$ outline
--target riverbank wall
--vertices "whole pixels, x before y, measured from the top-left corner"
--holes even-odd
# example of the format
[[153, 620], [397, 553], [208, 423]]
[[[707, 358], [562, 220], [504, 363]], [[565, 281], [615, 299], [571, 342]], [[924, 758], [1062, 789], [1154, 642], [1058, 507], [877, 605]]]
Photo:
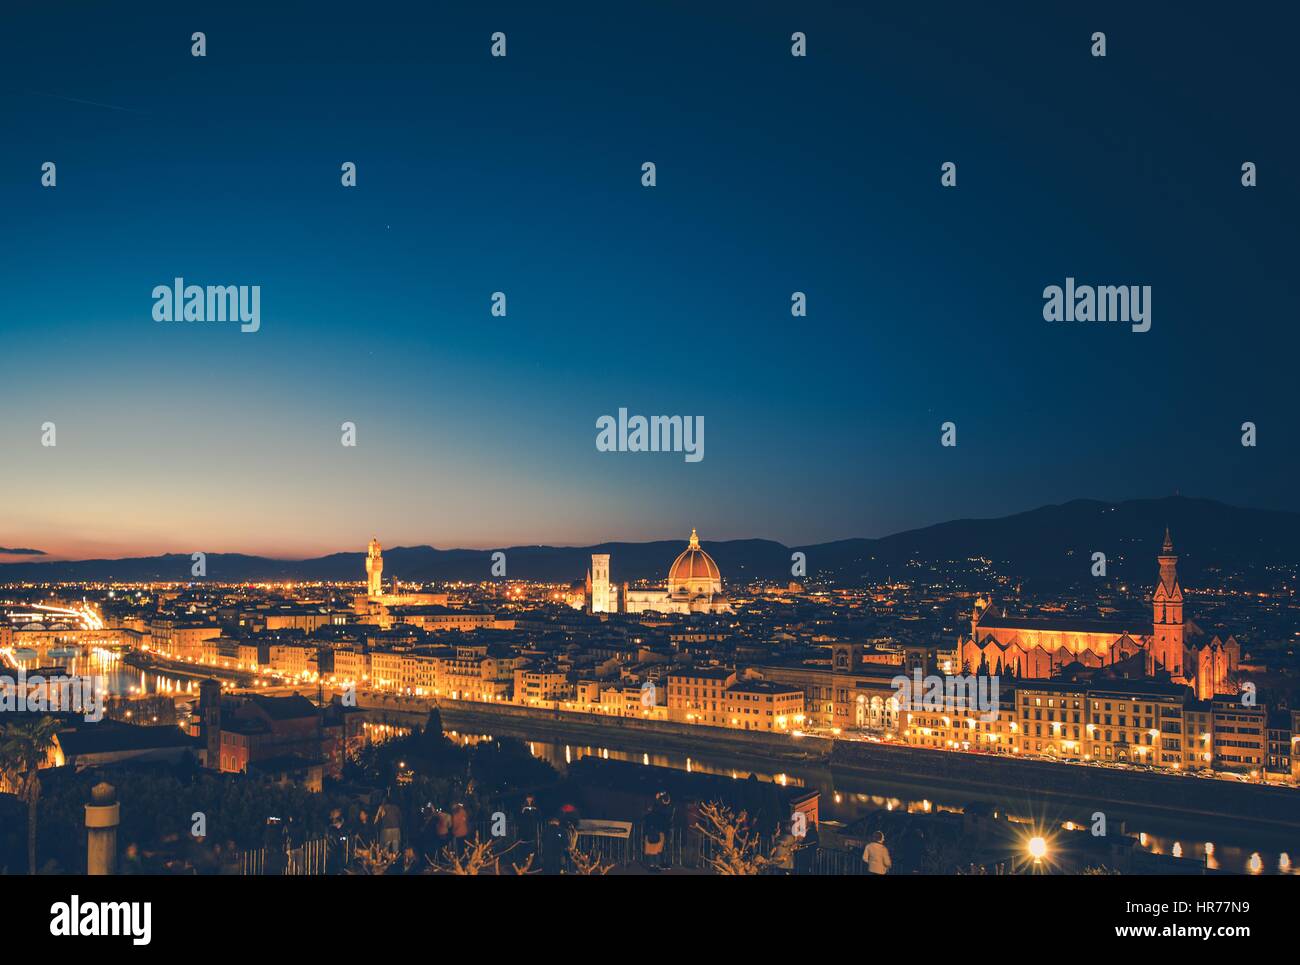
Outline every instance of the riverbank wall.
[[[715, 753], [776, 763], [826, 764], [833, 742], [827, 738], [808, 736], [793, 738], [785, 735], [738, 731], [670, 722], [560, 711], [503, 704], [483, 705], [470, 702], [440, 701], [439, 706], [444, 728], [468, 732], [527, 738], [541, 741], [586, 744], [632, 750], [644, 750], [649, 743], [655, 750], [697, 753], [704, 747]], [[374, 717], [392, 723], [422, 723], [429, 710], [408, 711], [360, 695], [358, 703]]]
[[1220, 819], [1279, 830], [1300, 830], [1300, 789], [1178, 774], [1136, 771], [990, 755], [978, 755], [854, 741], [836, 741], [828, 762], [833, 774], [899, 781], [904, 780], [987, 794], [992, 787], [1006, 801], [1045, 796], [1092, 803], [1112, 820], [1128, 811], [1163, 812], [1181, 818]]

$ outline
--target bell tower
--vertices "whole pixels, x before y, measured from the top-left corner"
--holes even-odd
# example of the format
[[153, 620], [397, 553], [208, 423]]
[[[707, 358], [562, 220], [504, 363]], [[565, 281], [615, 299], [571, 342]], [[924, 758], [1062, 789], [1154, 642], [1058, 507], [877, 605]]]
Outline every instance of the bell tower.
[[1175, 678], [1183, 676], [1184, 643], [1183, 593], [1179, 584], [1176, 569], [1178, 557], [1175, 553], [1168, 527], [1159, 557], [1159, 580], [1153, 595], [1153, 634], [1151, 648], [1151, 656]]
[[369, 544], [366, 562], [366, 567], [368, 594], [372, 599], [377, 598], [382, 595], [382, 578], [383, 564], [381, 547], [376, 538], [372, 538]]
[[589, 591], [590, 613], [605, 613], [612, 612], [613, 608], [610, 604], [610, 554], [593, 554], [591, 558], [590, 583]]
[[221, 754], [221, 732], [222, 728], [221, 687], [219, 682], [212, 678], [204, 678], [199, 685], [199, 706], [202, 736], [206, 750], [205, 766], [214, 770], [224, 770]]

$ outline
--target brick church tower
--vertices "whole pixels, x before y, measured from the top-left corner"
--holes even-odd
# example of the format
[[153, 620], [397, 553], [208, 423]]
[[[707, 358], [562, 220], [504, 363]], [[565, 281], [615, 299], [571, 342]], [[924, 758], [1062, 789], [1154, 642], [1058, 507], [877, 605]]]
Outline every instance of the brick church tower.
[[1153, 595], [1153, 634], [1150, 649], [1154, 661], [1166, 670], [1176, 679], [1182, 677], [1184, 672], [1184, 639], [1183, 594], [1178, 581], [1176, 566], [1178, 558], [1175, 553], [1169, 530], [1167, 529], [1159, 559], [1159, 580]]

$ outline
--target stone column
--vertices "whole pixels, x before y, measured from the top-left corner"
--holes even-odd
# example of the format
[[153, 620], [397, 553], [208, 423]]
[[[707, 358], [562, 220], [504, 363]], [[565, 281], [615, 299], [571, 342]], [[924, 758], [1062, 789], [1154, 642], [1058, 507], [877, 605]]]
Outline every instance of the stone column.
[[106, 782], [101, 782], [91, 789], [91, 803], [85, 805], [85, 824], [87, 831], [87, 875], [112, 875], [116, 873], [117, 842], [117, 829], [120, 819], [120, 806], [116, 799], [115, 788]]

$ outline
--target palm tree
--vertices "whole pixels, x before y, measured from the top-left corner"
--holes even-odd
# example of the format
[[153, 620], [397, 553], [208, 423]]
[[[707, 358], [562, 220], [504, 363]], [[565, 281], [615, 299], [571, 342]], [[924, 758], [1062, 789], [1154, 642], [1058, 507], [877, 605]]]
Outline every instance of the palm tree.
[[0, 725], [0, 772], [21, 800], [28, 804], [28, 856], [29, 874], [35, 875], [37, 867], [36, 848], [37, 813], [41, 788], [38, 770], [46, 760], [61, 723], [55, 718], [46, 716]]

